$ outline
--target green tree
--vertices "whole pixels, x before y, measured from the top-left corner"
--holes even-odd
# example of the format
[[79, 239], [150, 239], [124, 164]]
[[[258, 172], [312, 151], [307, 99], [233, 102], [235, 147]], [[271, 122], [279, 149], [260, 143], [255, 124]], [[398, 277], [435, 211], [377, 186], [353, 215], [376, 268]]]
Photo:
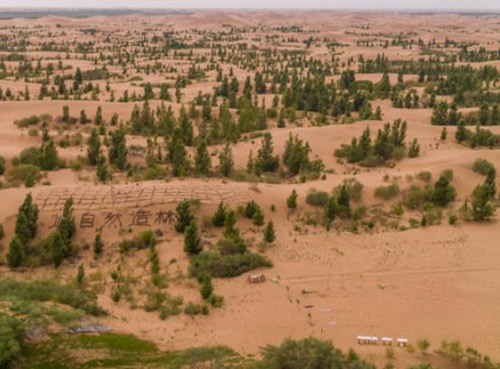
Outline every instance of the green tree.
[[190, 202], [187, 198], [178, 203], [176, 210], [176, 222], [175, 227], [176, 231], [183, 234], [185, 230], [190, 224], [194, 219], [194, 217], [191, 212], [190, 206]]
[[[73, 215], [73, 200], [70, 196], [66, 201], [64, 205], [63, 213], [59, 221], [57, 229], [57, 237], [54, 238], [61, 238], [62, 242], [62, 253], [63, 257], [68, 257], [72, 250], [72, 239], [76, 232], [76, 228], [75, 219]], [[56, 246], [59, 248], [59, 245]]]
[[465, 122], [463, 119], [461, 119], [458, 124], [457, 129], [455, 133], [455, 137], [456, 141], [460, 143], [467, 140], [469, 135], [469, 132], [466, 127]]
[[216, 227], [220, 227], [224, 226], [224, 224], [226, 216], [226, 211], [227, 211], [226, 207], [223, 202], [220, 202], [217, 209], [212, 217], [212, 224]]
[[236, 226], [235, 228], [236, 220], [236, 215], [234, 211], [230, 209], [229, 208], [226, 212], [225, 220], [224, 225], [224, 229], [223, 233], [225, 237], [230, 238], [231, 238], [238, 232]]
[[83, 285], [85, 280], [85, 271], [83, 263], [79, 266], [76, 278], [76, 281], [79, 286]]
[[325, 217], [325, 221], [327, 228], [329, 228], [332, 221], [333, 222], [334, 221], [338, 214], [338, 205], [337, 198], [334, 196], [330, 196], [325, 206], [324, 211]]
[[155, 246], [153, 244], [150, 248], [150, 256], [151, 270], [151, 274], [154, 275], [158, 275], [160, 271], [160, 269], [159, 256]]
[[271, 243], [275, 241], [276, 237], [274, 227], [274, 225], [272, 221], [269, 221], [266, 226], [265, 228], [264, 235], [264, 241], [267, 243]]
[[273, 148], [272, 137], [270, 133], [266, 132], [261, 142], [261, 146], [258, 151], [257, 160], [262, 171], [267, 172], [272, 172], [278, 169], [279, 165], [279, 159], [277, 156], [273, 156]]
[[450, 182], [449, 178], [445, 175], [441, 175], [434, 185], [434, 189], [431, 196], [431, 201], [435, 204], [439, 206], [443, 207], [447, 205], [455, 199], [456, 194], [456, 190]]
[[24, 213], [20, 212], [17, 216], [15, 228], [15, 235], [17, 235], [23, 244], [26, 245], [31, 238], [31, 234], [28, 225], [28, 221], [26, 216]]
[[55, 144], [51, 139], [43, 144], [41, 150], [40, 165], [41, 169], [46, 170], [51, 170], [55, 169], [59, 166], [60, 162]]
[[417, 140], [418, 139], [414, 139], [411, 143], [408, 149], [408, 156], [411, 158], [415, 158], [419, 156], [420, 152], [420, 145]]
[[203, 300], [207, 300], [212, 296], [214, 289], [212, 282], [212, 278], [207, 274], [203, 274], [198, 277], [198, 281], [201, 285], [200, 292], [200, 294], [203, 299]]
[[94, 257], [96, 261], [100, 256], [102, 253], [104, 246], [104, 244], [102, 240], [101, 232], [99, 231], [98, 231], [95, 236], [95, 237], [93, 245]]
[[430, 342], [426, 339], [418, 339], [417, 341], [417, 345], [418, 349], [423, 353], [421, 354], [426, 354], [426, 352], [430, 346]]
[[472, 207], [471, 211], [473, 220], [476, 221], [483, 221], [488, 219], [494, 214], [495, 210], [495, 205], [491, 201], [490, 192], [491, 190], [489, 184], [485, 182], [474, 189], [472, 196]]
[[230, 177], [233, 171], [234, 167], [234, 163], [233, 158], [232, 151], [229, 145], [230, 144], [226, 144], [219, 156], [219, 162], [220, 162], [219, 166], [221, 175], [225, 177]]
[[260, 207], [257, 207], [252, 217], [252, 222], [255, 226], [259, 227], [263, 225], [264, 225], [264, 215]]
[[179, 117], [180, 122], [179, 126], [180, 136], [186, 145], [191, 146], [192, 146], [193, 142], [193, 127], [192, 123], [184, 106], [184, 104], [181, 108], [180, 113], [180, 119]]
[[[36, 236], [37, 231], [38, 223], [39, 210], [37, 205], [33, 203], [32, 193], [26, 195], [25, 199], [20, 207], [18, 211], [18, 218], [16, 222], [15, 231], [25, 243], [32, 239]], [[19, 217], [22, 213], [22, 219], [19, 219]]]
[[99, 125], [103, 124], [102, 108], [99, 106], [96, 111], [96, 114], [94, 119], [94, 123], [95, 125]]
[[448, 133], [445, 126], [442, 130], [440, 136], [441, 141], [446, 141]]
[[170, 150], [173, 175], [177, 177], [183, 176], [188, 172], [189, 166], [187, 155], [184, 142], [180, 139], [174, 137], [171, 143], [171, 152]]
[[21, 320], [14, 317], [7, 313], [0, 313], [0, 368], [7, 369], [15, 367], [16, 362], [22, 354], [24, 346], [24, 342], [26, 335], [24, 323]]
[[122, 128], [120, 128], [111, 133], [111, 143], [109, 151], [109, 158], [110, 162], [116, 166], [119, 170], [124, 170], [127, 164], [127, 157], [128, 151], [126, 146], [126, 142], [125, 133]]
[[297, 174], [302, 171], [308, 168], [309, 164], [309, 158], [310, 148], [308, 143], [304, 144], [303, 141], [298, 138], [298, 136], [294, 137], [291, 133], [285, 145], [285, 150], [283, 156], [283, 163], [288, 167], [289, 171], [293, 174]]
[[98, 160], [101, 150], [101, 145], [100, 138], [96, 129], [94, 127], [91, 132], [91, 134], [87, 141], [88, 148], [87, 151], [87, 157], [89, 164], [93, 166], [97, 165]]
[[257, 210], [258, 209], [260, 208], [258, 204], [253, 200], [247, 202], [245, 209], [245, 216], [250, 219], [252, 219], [253, 216]]
[[109, 179], [110, 179], [111, 175], [108, 168], [104, 154], [101, 152], [98, 159], [97, 164], [97, 177], [101, 182], [105, 182]]
[[431, 122], [433, 125], [444, 126], [448, 125], [448, 104], [446, 101], [442, 101], [438, 103], [438, 104], [434, 106], [433, 113], [431, 118]]
[[199, 254], [202, 250], [202, 242], [197, 229], [196, 222], [193, 218], [185, 231], [184, 242], [184, 251], [191, 256]]
[[209, 171], [211, 167], [211, 160], [210, 155], [208, 152], [206, 143], [203, 138], [199, 140], [196, 151], [195, 160], [195, 169], [197, 174], [206, 175]]
[[88, 120], [86, 113], [84, 109], [82, 109], [80, 113], [80, 122], [81, 124], [85, 124], [89, 121]]
[[7, 255], [7, 261], [8, 265], [11, 269], [19, 267], [23, 265], [26, 257], [25, 251], [25, 247], [21, 239], [15, 234], [9, 245], [9, 249]]
[[49, 242], [51, 255], [53, 264], [57, 269], [61, 265], [63, 261], [66, 256], [66, 247], [65, 242], [59, 231], [54, 231], [49, 237]]
[[295, 189], [293, 189], [291, 194], [287, 199], [287, 207], [292, 210], [296, 209], [297, 207], [297, 201], [298, 195]]

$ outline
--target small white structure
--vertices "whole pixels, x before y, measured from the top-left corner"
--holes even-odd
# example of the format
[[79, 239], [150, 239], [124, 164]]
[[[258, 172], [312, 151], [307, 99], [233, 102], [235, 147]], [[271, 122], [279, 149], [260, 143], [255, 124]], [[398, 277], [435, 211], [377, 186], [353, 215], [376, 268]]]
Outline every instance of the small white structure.
[[408, 339], [404, 338], [397, 338], [397, 346], [400, 347], [406, 347], [408, 343]]
[[252, 284], [261, 283], [265, 282], [266, 281], [266, 277], [262, 274], [258, 274], [260, 275], [252, 275], [248, 276], [248, 282]]
[[377, 345], [378, 339], [376, 336], [357, 336], [357, 340], [358, 344], [363, 345], [367, 344], [370, 345]]
[[393, 341], [391, 337], [383, 337], [381, 338], [382, 342], [382, 345], [385, 346], [392, 346], [392, 341]]

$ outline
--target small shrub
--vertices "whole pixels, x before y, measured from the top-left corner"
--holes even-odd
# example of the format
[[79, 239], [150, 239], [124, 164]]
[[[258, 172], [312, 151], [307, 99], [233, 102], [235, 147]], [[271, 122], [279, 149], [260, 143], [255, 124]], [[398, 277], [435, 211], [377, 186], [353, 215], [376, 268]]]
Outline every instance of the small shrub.
[[306, 203], [312, 206], [316, 206], [321, 207], [325, 206], [328, 201], [329, 197], [327, 192], [321, 191], [317, 191], [313, 189], [308, 192], [308, 193], [306, 197]]
[[472, 168], [474, 172], [484, 175], [487, 175], [490, 170], [494, 168], [493, 164], [488, 161], [488, 160], [480, 158], [479, 158], [474, 161], [473, 166]]
[[375, 189], [375, 197], [377, 197], [385, 200], [389, 200], [399, 194], [399, 186], [395, 183], [384, 186], [380, 186], [376, 188]]

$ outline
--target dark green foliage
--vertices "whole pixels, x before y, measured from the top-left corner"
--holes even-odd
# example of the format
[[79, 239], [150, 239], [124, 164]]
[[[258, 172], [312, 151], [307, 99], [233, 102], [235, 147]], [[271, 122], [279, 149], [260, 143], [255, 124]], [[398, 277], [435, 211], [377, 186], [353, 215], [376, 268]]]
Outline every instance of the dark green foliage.
[[298, 196], [296, 190], [294, 189], [291, 194], [287, 199], [287, 207], [292, 210], [296, 209], [297, 207], [297, 200]]
[[430, 201], [433, 191], [432, 187], [428, 184], [424, 187], [421, 187], [417, 185], [413, 184], [409, 188], [404, 195], [403, 202], [408, 208], [413, 209], [417, 209], [423, 204]]
[[204, 139], [200, 139], [197, 148], [195, 158], [195, 170], [197, 174], [203, 175], [207, 175], [211, 167], [211, 160], [210, 155], [208, 152], [206, 143]]
[[214, 289], [214, 288], [212, 284], [212, 278], [209, 276], [211, 275], [203, 274], [199, 276], [198, 277], [198, 282], [199, 282], [201, 286], [200, 291], [201, 296], [203, 300], [207, 300], [212, 296]]
[[153, 283], [157, 280], [154, 276], [159, 275], [157, 274], [161, 271], [160, 270], [159, 256], [155, 246], [153, 245], [150, 249], [150, 261], [151, 265], [150, 267], [151, 273], [153, 277]]
[[121, 128], [116, 130], [111, 133], [111, 144], [109, 150], [109, 158], [110, 162], [116, 166], [119, 170], [124, 170], [127, 164], [127, 158], [128, 150], [126, 144], [125, 132]]
[[420, 146], [418, 143], [417, 139], [414, 139], [411, 143], [408, 149], [408, 157], [413, 158], [418, 157], [420, 153]]
[[198, 315], [202, 313], [202, 306], [197, 304], [192, 303], [194, 302], [189, 302], [186, 306], [184, 310], [184, 313], [189, 316], [193, 316]]
[[276, 238], [275, 234], [274, 225], [272, 221], [269, 221], [266, 226], [264, 233], [264, 240], [266, 243], [270, 243], [274, 242]]
[[434, 185], [434, 189], [431, 196], [431, 200], [435, 205], [443, 207], [447, 205], [455, 199], [456, 193], [455, 188], [451, 185], [450, 181], [446, 175], [441, 175]]
[[487, 175], [490, 170], [494, 168], [493, 164], [488, 161], [489, 160], [479, 158], [474, 161], [473, 166], [472, 168], [474, 172], [484, 175]]
[[340, 187], [335, 196], [337, 201], [337, 212], [341, 217], [348, 218], [351, 216], [350, 199], [350, 192], [348, 187], [345, 183], [340, 186]]
[[2, 156], [0, 156], [0, 175], [3, 175], [5, 171], [5, 158]]
[[446, 141], [448, 134], [446, 127], [443, 127], [443, 128], [440, 135], [440, 140], [442, 141]]
[[310, 205], [315, 206], [321, 207], [325, 206], [328, 201], [329, 196], [326, 192], [322, 191], [317, 191], [313, 189], [308, 192], [308, 193], [306, 197], [306, 203]]
[[97, 260], [100, 256], [102, 253], [104, 246], [101, 235], [101, 233], [100, 231], [96, 233], [93, 245], [94, 257]]
[[104, 154], [100, 153], [97, 163], [97, 177], [101, 182], [105, 182], [109, 179], [111, 178], [111, 174], [109, 171]]
[[27, 245], [27, 244], [32, 237], [28, 226], [28, 221], [25, 213], [21, 212], [19, 212], [17, 216], [16, 222], [15, 229], [14, 231], [16, 236], [18, 236], [20, 241], [25, 245]]
[[52, 261], [55, 267], [59, 267], [64, 259], [67, 255], [66, 246], [65, 242], [59, 231], [54, 231], [49, 237], [48, 244], [50, 248]]
[[27, 281], [4, 278], [0, 282], [0, 299], [5, 300], [11, 300], [16, 299], [28, 301], [46, 302], [50, 301], [56, 303], [70, 306], [75, 309], [80, 309], [89, 314], [95, 316], [102, 316], [107, 313], [97, 305], [97, 296], [91, 291], [77, 289], [73, 284], [63, 284], [58, 281], [52, 280], [44, 280], [40, 279], [32, 281]]
[[59, 159], [57, 150], [53, 141], [49, 139], [49, 141], [44, 143], [41, 148], [40, 164], [40, 168], [44, 170], [52, 170], [57, 168], [61, 165], [61, 161]]
[[303, 369], [307, 368], [336, 369], [375, 369], [375, 366], [359, 359], [356, 355], [346, 356], [338, 349], [333, 348], [332, 342], [322, 341], [312, 337], [296, 341], [287, 338], [280, 346], [267, 345], [262, 350], [262, 368], [273, 369]]
[[395, 183], [385, 186], [380, 186], [375, 189], [375, 197], [381, 198], [385, 200], [388, 200], [396, 196], [399, 192], [399, 186]]
[[[397, 160], [403, 158], [406, 148], [405, 138], [406, 139], [407, 122], [397, 118], [392, 124], [389, 123], [385, 124], [383, 129], [379, 129], [375, 140], [372, 145], [369, 128], [367, 128], [359, 139], [353, 138], [350, 145], [343, 145], [334, 152], [337, 157], [346, 158], [349, 163], [361, 163], [361, 165], [369, 167], [386, 163], [389, 159], [393, 159]], [[418, 155], [419, 148], [415, 140], [412, 154], [417, 153]]]
[[283, 163], [288, 167], [289, 171], [293, 174], [297, 174], [304, 171], [310, 169], [309, 154], [311, 150], [308, 143], [304, 144], [303, 141], [298, 138], [298, 136], [294, 137], [291, 133], [285, 145], [285, 150], [283, 156]]
[[264, 225], [264, 215], [262, 209], [259, 207], [257, 207], [253, 215], [252, 216], [252, 222], [255, 226], [259, 227], [263, 225]]
[[273, 148], [272, 137], [270, 133], [266, 132], [264, 135], [261, 145], [258, 151], [257, 157], [257, 161], [260, 169], [265, 172], [273, 172], [277, 170], [279, 166], [279, 159], [277, 156], [273, 156]]
[[26, 336], [25, 328], [23, 322], [16, 318], [2, 312], [0, 315], [0, 368], [5, 369], [13, 368], [15, 363], [17, 362], [21, 355], [24, 347], [24, 343]]
[[11, 268], [16, 268], [22, 266], [27, 255], [29, 242], [36, 236], [39, 211], [37, 205], [33, 203], [32, 195], [29, 193], [22, 204], [19, 208], [15, 226], [15, 235], [9, 246], [9, 251], [7, 257], [8, 263]]
[[245, 216], [251, 220], [257, 210], [258, 209], [260, 209], [260, 207], [254, 200], [250, 200], [252, 201], [247, 202], [245, 209]]
[[10, 268], [17, 268], [23, 265], [26, 257], [25, 250], [25, 246], [19, 237], [19, 236], [15, 235], [12, 239], [9, 245], [9, 249], [7, 255], [7, 263]]
[[[73, 200], [71, 197], [66, 200], [64, 207], [62, 216], [60, 217], [57, 229], [58, 236], [56, 238], [60, 237], [63, 243], [63, 252], [62, 250], [63, 257], [69, 257], [72, 251], [72, 240], [76, 232], [76, 228], [75, 219], [73, 215]], [[59, 247], [59, 245], [56, 246]]]
[[173, 175], [177, 177], [181, 177], [187, 174], [189, 169], [189, 162], [187, 156], [187, 152], [185, 148], [185, 143], [177, 136], [179, 135], [174, 135], [170, 143], [168, 150], [169, 158], [172, 164], [172, 169]]
[[230, 278], [235, 277], [254, 269], [262, 267], [271, 267], [272, 263], [261, 255], [249, 253], [239, 254], [231, 254], [221, 255], [220, 253], [212, 251], [204, 251], [193, 258], [189, 269], [190, 270], [190, 274], [196, 277], [203, 274], [207, 274], [216, 278]]
[[197, 230], [196, 221], [193, 219], [185, 230], [184, 241], [184, 251], [191, 256], [199, 254], [202, 250], [203, 246], [202, 245], [202, 241], [199, 235]]
[[191, 223], [194, 218], [191, 212], [190, 206], [190, 202], [187, 198], [178, 203], [176, 210], [176, 221], [175, 228], [178, 233], [183, 233], [185, 230]]
[[85, 280], [85, 271], [83, 263], [79, 266], [76, 278], [76, 281], [79, 286], [83, 285], [83, 284]]
[[494, 214], [495, 210], [495, 205], [491, 201], [491, 195], [490, 197], [491, 190], [490, 185], [486, 182], [474, 188], [472, 196], [472, 206], [471, 213], [473, 221], [483, 221], [487, 220]]
[[227, 209], [222, 201], [219, 205], [212, 218], [212, 224], [216, 227], [220, 227], [224, 226], [225, 221], [226, 217], [226, 213]]
[[234, 163], [233, 158], [232, 151], [229, 145], [230, 144], [226, 144], [219, 156], [219, 169], [222, 176], [226, 177], [230, 177], [234, 169]]
[[26, 197], [23, 203], [20, 207], [18, 213], [21, 213], [25, 215], [26, 219], [27, 226], [29, 238], [32, 239], [36, 236], [37, 230], [37, 226], [39, 213], [38, 206], [33, 203], [33, 198], [30, 192]]
[[89, 164], [93, 166], [97, 165], [99, 157], [101, 153], [101, 144], [99, 136], [97, 131], [94, 127], [91, 132], [91, 134], [87, 142], [88, 146], [87, 153], [87, 159]]

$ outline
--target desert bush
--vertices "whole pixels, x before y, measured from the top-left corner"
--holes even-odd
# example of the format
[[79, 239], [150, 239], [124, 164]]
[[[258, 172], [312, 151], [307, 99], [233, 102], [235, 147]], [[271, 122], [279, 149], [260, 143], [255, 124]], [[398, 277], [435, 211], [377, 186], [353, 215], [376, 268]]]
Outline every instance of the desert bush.
[[106, 311], [101, 308], [97, 305], [97, 296], [93, 293], [89, 291], [83, 291], [70, 284], [63, 284], [57, 281], [51, 280], [45, 280], [27, 281], [8, 279], [2, 279], [0, 282], [0, 299], [4, 300], [9, 299], [17, 299], [29, 301], [46, 302], [55, 302], [59, 304], [67, 305], [73, 308], [82, 310], [91, 315], [98, 316], [106, 315]]
[[31, 164], [39, 167], [42, 155], [41, 149], [37, 147], [29, 147], [22, 150], [19, 157], [19, 162], [22, 164]]
[[235, 277], [254, 269], [262, 267], [272, 267], [272, 263], [268, 259], [261, 255], [252, 253], [238, 254], [227, 254], [223, 255], [217, 252], [211, 251], [204, 251], [193, 257], [189, 270], [192, 276], [197, 277], [203, 274], [206, 274], [216, 278], [230, 278]]
[[147, 231], [140, 232], [135, 238], [135, 242], [136, 246], [140, 249], [142, 249], [150, 247], [154, 247], [156, 243], [156, 238], [153, 230], [145, 230]]
[[474, 161], [473, 166], [472, 168], [474, 172], [484, 175], [487, 175], [490, 170], [494, 169], [494, 165], [486, 159], [479, 158]]
[[428, 171], [422, 171], [418, 173], [414, 176], [418, 179], [425, 182], [429, 182], [431, 180], [432, 176], [432, 174]]
[[380, 186], [376, 188], [375, 189], [375, 197], [382, 198], [380, 199], [388, 200], [398, 195], [399, 193], [399, 186], [395, 183], [384, 186]]
[[41, 176], [39, 168], [37, 166], [30, 164], [21, 164], [14, 167], [9, 171], [7, 176], [10, 181], [21, 181], [25, 182], [30, 179], [36, 182], [36, 181], [40, 180]]
[[306, 197], [306, 203], [312, 206], [316, 206], [321, 207], [325, 206], [328, 201], [329, 197], [327, 192], [321, 191], [316, 191], [315, 189], [311, 189], [308, 193]]
[[404, 205], [411, 209], [418, 209], [424, 202], [429, 202], [431, 197], [432, 189], [429, 185], [424, 186], [426, 187], [421, 187], [417, 185], [411, 185], [404, 195], [403, 200]]
[[22, 353], [25, 337], [26, 337], [24, 324], [21, 320], [4, 313], [0, 313], [0, 368], [11, 368], [18, 360]]

